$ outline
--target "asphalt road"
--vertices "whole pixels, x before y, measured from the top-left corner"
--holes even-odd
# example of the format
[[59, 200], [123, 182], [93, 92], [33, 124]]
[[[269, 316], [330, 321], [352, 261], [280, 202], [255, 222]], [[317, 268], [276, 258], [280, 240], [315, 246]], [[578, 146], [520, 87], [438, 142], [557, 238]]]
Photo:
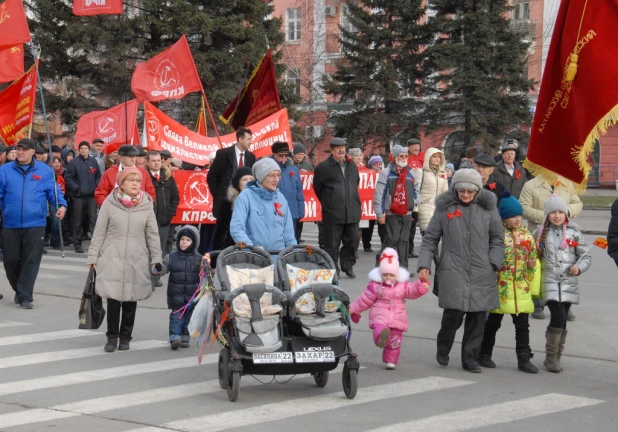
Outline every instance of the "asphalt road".
[[[262, 385], [250, 375], [242, 377], [239, 401], [231, 403], [218, 385], [216, 366], [217, 348], [207, 353], [202, 366], [196, 366], [197, 347], [171, 352], [166, 342], [169, 311], [165, 309], [165, 289], [158, 289], [151, 298], [139, 304], [132, 350], [122, 353], [104, 354], [105, 330], [91, 331], [77, 330], [77, 311], [86, 276], [85, 256], [69, 253], [63, 260], [55, 250], [45, 256], [37, 283], [34, 309], [26, 312], [13, 304], [11, 290], [0, 270], [0, 291], [6, 296], [0, 303], [0, 431], [214, 431], [218, 430], [287, 431], [349, 430], [358, 431], [495, 431], [498, 426], [503, 432], [538, 431], [618, 431], [618, 290], [618, 268], [602, 249], [593, 248], [593, 268], [581, 277], [581, 305], [574, 308], [578, 320], [569, 323], [569, 337], [563, 359], [564, 372], [556, 375], [542, 370], [535, 376], [517, 371], [512, 323], [505, 318], [493, 356], [499, 368], [471, 375], [459, 366], [459, 343], [454, 344], [449, 367], [440, 367], [435, 360], [435, 339], [442, 314], [432, 293], [416, 301], [408, 302], [410, 329], [403, 342], [400, 363], [395, 371], [384, 370], [379, 349], [374, 346], [365, 313], [361, 322], [354, 326], [352, 341], [361, 363], [358, 396], [350, 401], [342, 393], [340, 373], [332, 373], [327, 388], [317, 388], [309, 376], [296, 376], [285, 384]], [[341, 285], [354, 299], [364, 290], [375, 256], [361, 251], [356, 280], [342, 279]], [[544, 354], [544, 329], [548, 321], [531, 320], [531, 344], [536, 356], [532, 361], [541, 368]], [[314, 244], [317, 236], [314, 224], [306, 224], [304, 238]], [[290, 377], [278, 377], [280, 383]]]

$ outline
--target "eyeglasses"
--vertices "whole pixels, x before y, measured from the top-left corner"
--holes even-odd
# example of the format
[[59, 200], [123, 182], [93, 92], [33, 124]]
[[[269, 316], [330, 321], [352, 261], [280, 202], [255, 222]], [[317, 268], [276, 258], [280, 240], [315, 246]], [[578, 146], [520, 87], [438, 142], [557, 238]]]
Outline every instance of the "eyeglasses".
[[143, 181], [139, 178], [131, 178], [129, 179], [125, 179], [126, 182], [139, 183], [140, 183]]
[[474, 195], [477, 191], [478, 190], [462, 189], [458, 189], [458, 193], [464, 195]]
[[165, 157], [162, 156], [161, 159], [167, 161], [165, 160], [169, 160], [171, 158]]

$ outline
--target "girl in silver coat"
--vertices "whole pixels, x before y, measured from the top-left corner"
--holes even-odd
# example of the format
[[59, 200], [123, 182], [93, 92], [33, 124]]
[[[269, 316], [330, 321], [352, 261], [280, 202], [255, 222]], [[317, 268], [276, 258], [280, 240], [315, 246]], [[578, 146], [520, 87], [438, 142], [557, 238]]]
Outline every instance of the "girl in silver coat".
[[585, 239], [578, 226], [570, 222], [568, 218], [568, 207], [563, 198], [553, 194], [544, 204], [545, 223], [535, 233], [539, 255], [542, 265], [542, 277], [541, 296], [546, 303], [551, 313], [550, 323], [546, 330], [546, 357], [544, 365], [551, 372], [562, 372], [560, 361], [563, 352], [567, 334], [566, 325], [568, 312], [572, 304], [579, 304], [579, 288], [577, 276], [586, 271], [591, 266], [591, 258], [587, 251]]

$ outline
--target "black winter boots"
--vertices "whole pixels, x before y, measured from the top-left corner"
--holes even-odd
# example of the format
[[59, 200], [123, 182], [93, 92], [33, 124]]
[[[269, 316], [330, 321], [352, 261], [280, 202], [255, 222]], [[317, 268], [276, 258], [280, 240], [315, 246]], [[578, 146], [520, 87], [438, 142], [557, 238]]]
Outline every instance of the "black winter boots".
[[530, 359], [534, 356], [529, 348], [522, 349], [516, 350], [517, 357], [518, 363], [518, 370], [528, 373], [533, 373], [535, 374], [539, 372], [538, 368], [531, 363]]
[[118, 343], [118, 338], [108, 338], [108, 340], [105, 346], [104, 347], [104, 351], [109, 353], [113, 352], [117, 349]]

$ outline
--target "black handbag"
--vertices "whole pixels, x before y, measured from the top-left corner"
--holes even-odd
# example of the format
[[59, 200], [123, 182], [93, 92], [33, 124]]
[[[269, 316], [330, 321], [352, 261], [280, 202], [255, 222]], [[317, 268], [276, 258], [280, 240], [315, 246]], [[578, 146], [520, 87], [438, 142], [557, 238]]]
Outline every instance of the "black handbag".
[[96, 292], [95, 286], [96, 282], [96, 270], [93, 268], [90, 269], [85, 286], [79, 310], [79, 329], [98, 329], [103, 322], [106, 312], [103, 306], [103, 300]]

